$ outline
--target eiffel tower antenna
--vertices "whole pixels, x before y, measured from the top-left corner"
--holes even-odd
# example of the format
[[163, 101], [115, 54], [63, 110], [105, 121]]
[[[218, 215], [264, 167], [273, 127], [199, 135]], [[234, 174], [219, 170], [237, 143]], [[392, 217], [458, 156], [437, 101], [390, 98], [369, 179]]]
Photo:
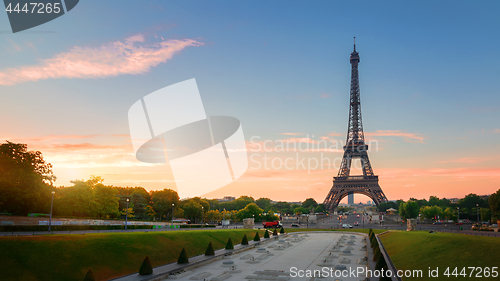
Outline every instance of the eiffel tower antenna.
[[[356, 193], [363, 194], [371, 198], [376, 205], [387, 202], [387, 198], [378, 184], [378, 176], [374, 175], [368, 156], [368, 146], [365, 142], [362, 123], [358, 67], [360, 60], [359, 53], [356, 51], [355, 38], [354, 36], [354, 49], [350, 56], [351, 70], [350, 100], [348, 129], [346, 143], [344, 147], [344, 153], [341, 165], [337, 177], [334, 178], [332, 187], [324, 202], [325, 207], [329, 210], [335, 210], [342, 199], [347, 196]], [[350, 173], [352, 159], [360, 159], [363, 173], [363, 175], [357, 176], [351, 176]]]

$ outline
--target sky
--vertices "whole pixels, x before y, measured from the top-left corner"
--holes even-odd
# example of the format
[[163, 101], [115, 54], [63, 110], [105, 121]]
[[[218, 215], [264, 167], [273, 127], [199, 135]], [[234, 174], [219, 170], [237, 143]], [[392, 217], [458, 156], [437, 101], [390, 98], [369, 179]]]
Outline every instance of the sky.
[[[82, 1], [66, 15], [34, 28], [13, 34], [6, 13], [0, 13], [0, 139], [28, 144], [28, 149], [41, 151], [57, 177], [56, 186], [68, 186], [72, 180], [98, 175], [105, 179], [104, 183], [119, 186], [142, 186], [148, 190], [176, 188], [174, 177], [168, 164], [151, 164], [137, 161], [132, 147], [127, 116], [129, 108], [139, 99], [159, 89], [195, 77], [207, 115], [231, 116], [240, 119], [247, 145], [249, 161], [248, 170], [237, 180], [217, 190], [208, 192], [200, 186], [199, 195], [209, 198], [248, 195], [276, 200], [301, 201], [311, 196], [322, 203], [339, 171], [335, 161], [341, 159], [347, 130], [350, 78], [349, 56], [356, 36], [356, 48], [360, 55], [359, 71], [364, 132], [370, 147], [370, 161], [388, 200], [435, 197], [462, 197], [470, 193], [491, 194], [500, 188], [500, 97], [499, 93], [500, 5], [498, 1], [133, 1]], [[312, 146], [299, 151], [279, 148], [281, 143], [299, 143]], [[368, 201], [368, 197], [357, 195], [355, 201]]]

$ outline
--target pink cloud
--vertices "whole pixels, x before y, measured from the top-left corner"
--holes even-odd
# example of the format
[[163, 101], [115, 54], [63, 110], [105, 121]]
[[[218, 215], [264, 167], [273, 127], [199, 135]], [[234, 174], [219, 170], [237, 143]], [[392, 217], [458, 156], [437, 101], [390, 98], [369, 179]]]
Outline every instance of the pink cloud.
[[320, 96], [320, 98], [329, 98], [330, 96], [330, 94], [322, 93]]
[[405, 139], [407, 141], [412, 141], [420, 143], [424, 143], [423, 142], [425, 138], [424, 136], [418, 134], [410, 133], [403, 132], [399, 130], [378, 130], [374, 132], [368, 132], [364, 134], [367, 136], [388, 136], [401, 137]]
[[116, 76], [126, 74], [141, 74], [149, 71], [151, 67], [154, 67], [172, 58], [174, 54], [182, 50], [187, 47], [204, 45], [201, 43], [191, 39], [171, 40], [150, 44], [144, 44], [145, 38], [141, 33], [127, 38], [122, 41], [117, 41], [104, 44], [96, 48], [75, 46], [69, 51], [58, 54], [51, 58], [43, 60], [37, 65], [18, 67], [20, 68], [10, 68], [0, 72], [0, 85], [12, 85], [29, 81], [35, 81], [47, 79], [68, 78], [100, 78]]
[[290, 135], [294, 136], [298, 135], [302, 135], [304, 133], [279, 133], [282, 135]]

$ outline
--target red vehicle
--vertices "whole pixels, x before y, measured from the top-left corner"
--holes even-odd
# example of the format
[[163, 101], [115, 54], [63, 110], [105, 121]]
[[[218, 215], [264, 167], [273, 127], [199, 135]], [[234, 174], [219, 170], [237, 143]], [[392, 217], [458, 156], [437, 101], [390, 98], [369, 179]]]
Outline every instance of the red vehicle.
[[272, 222], [263, 222], [263, 227], [266, 228], [282, 228], [281, 222], [279, 221], [274, 221]]

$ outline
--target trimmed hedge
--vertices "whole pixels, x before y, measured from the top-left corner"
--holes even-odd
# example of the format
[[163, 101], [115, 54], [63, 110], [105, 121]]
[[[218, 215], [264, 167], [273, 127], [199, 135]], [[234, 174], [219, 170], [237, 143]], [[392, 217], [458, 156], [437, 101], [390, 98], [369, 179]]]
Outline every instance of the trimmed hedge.
[[153, 273], [153, 270], [152, 265], [150, 261], [149, 256], [146, 256], [146, 257], [143, 262], [139, 270], [139, 275], [149, 275]]
[[205, 253], [206, 256], [211, 256], [215, 255], [214, 249], [212, 243], [213, 242], [209, 242], [208, 246]]
[[376, 248], [375, 246], [374, 252], [373, 261], [377, 261], [380, 257], [381, 254], [380, 249], [378, 246]]
[[270, 238], [269, 231], [265, 230], [264, 238]]
[[96, 281], [94, 274], [92, 270], [93, 269], [89, 269], [86, 274], [83, 280], [84, 281]]
[[253, 240], [256, 241], [260, 241], [260, 236], [258, 232], [256, 232], [256, 235], [255, 235]]
[[181, 264], [185, 264], [189, 263], [188, 257], [186, 252], [185, 248], [183, 248], [180, 253], [178, 259], [177, 263]]
[[242, 239], [242, 240], [241, 244], [244, 245], [249, 245], [248, 240], [246, 234], [245, 234]]
[[276, 227], [273, 232], [273, 236], [277, 236], [278, 234]]
[[280, 231], [281, 234], [284, 234], [285, 232], [284, 228], [282, 227]]
[[231, 238], [229, 238], [225, 248], [227, 250], [233, 250], [234, 248], [233, 242], [232, 242]]

